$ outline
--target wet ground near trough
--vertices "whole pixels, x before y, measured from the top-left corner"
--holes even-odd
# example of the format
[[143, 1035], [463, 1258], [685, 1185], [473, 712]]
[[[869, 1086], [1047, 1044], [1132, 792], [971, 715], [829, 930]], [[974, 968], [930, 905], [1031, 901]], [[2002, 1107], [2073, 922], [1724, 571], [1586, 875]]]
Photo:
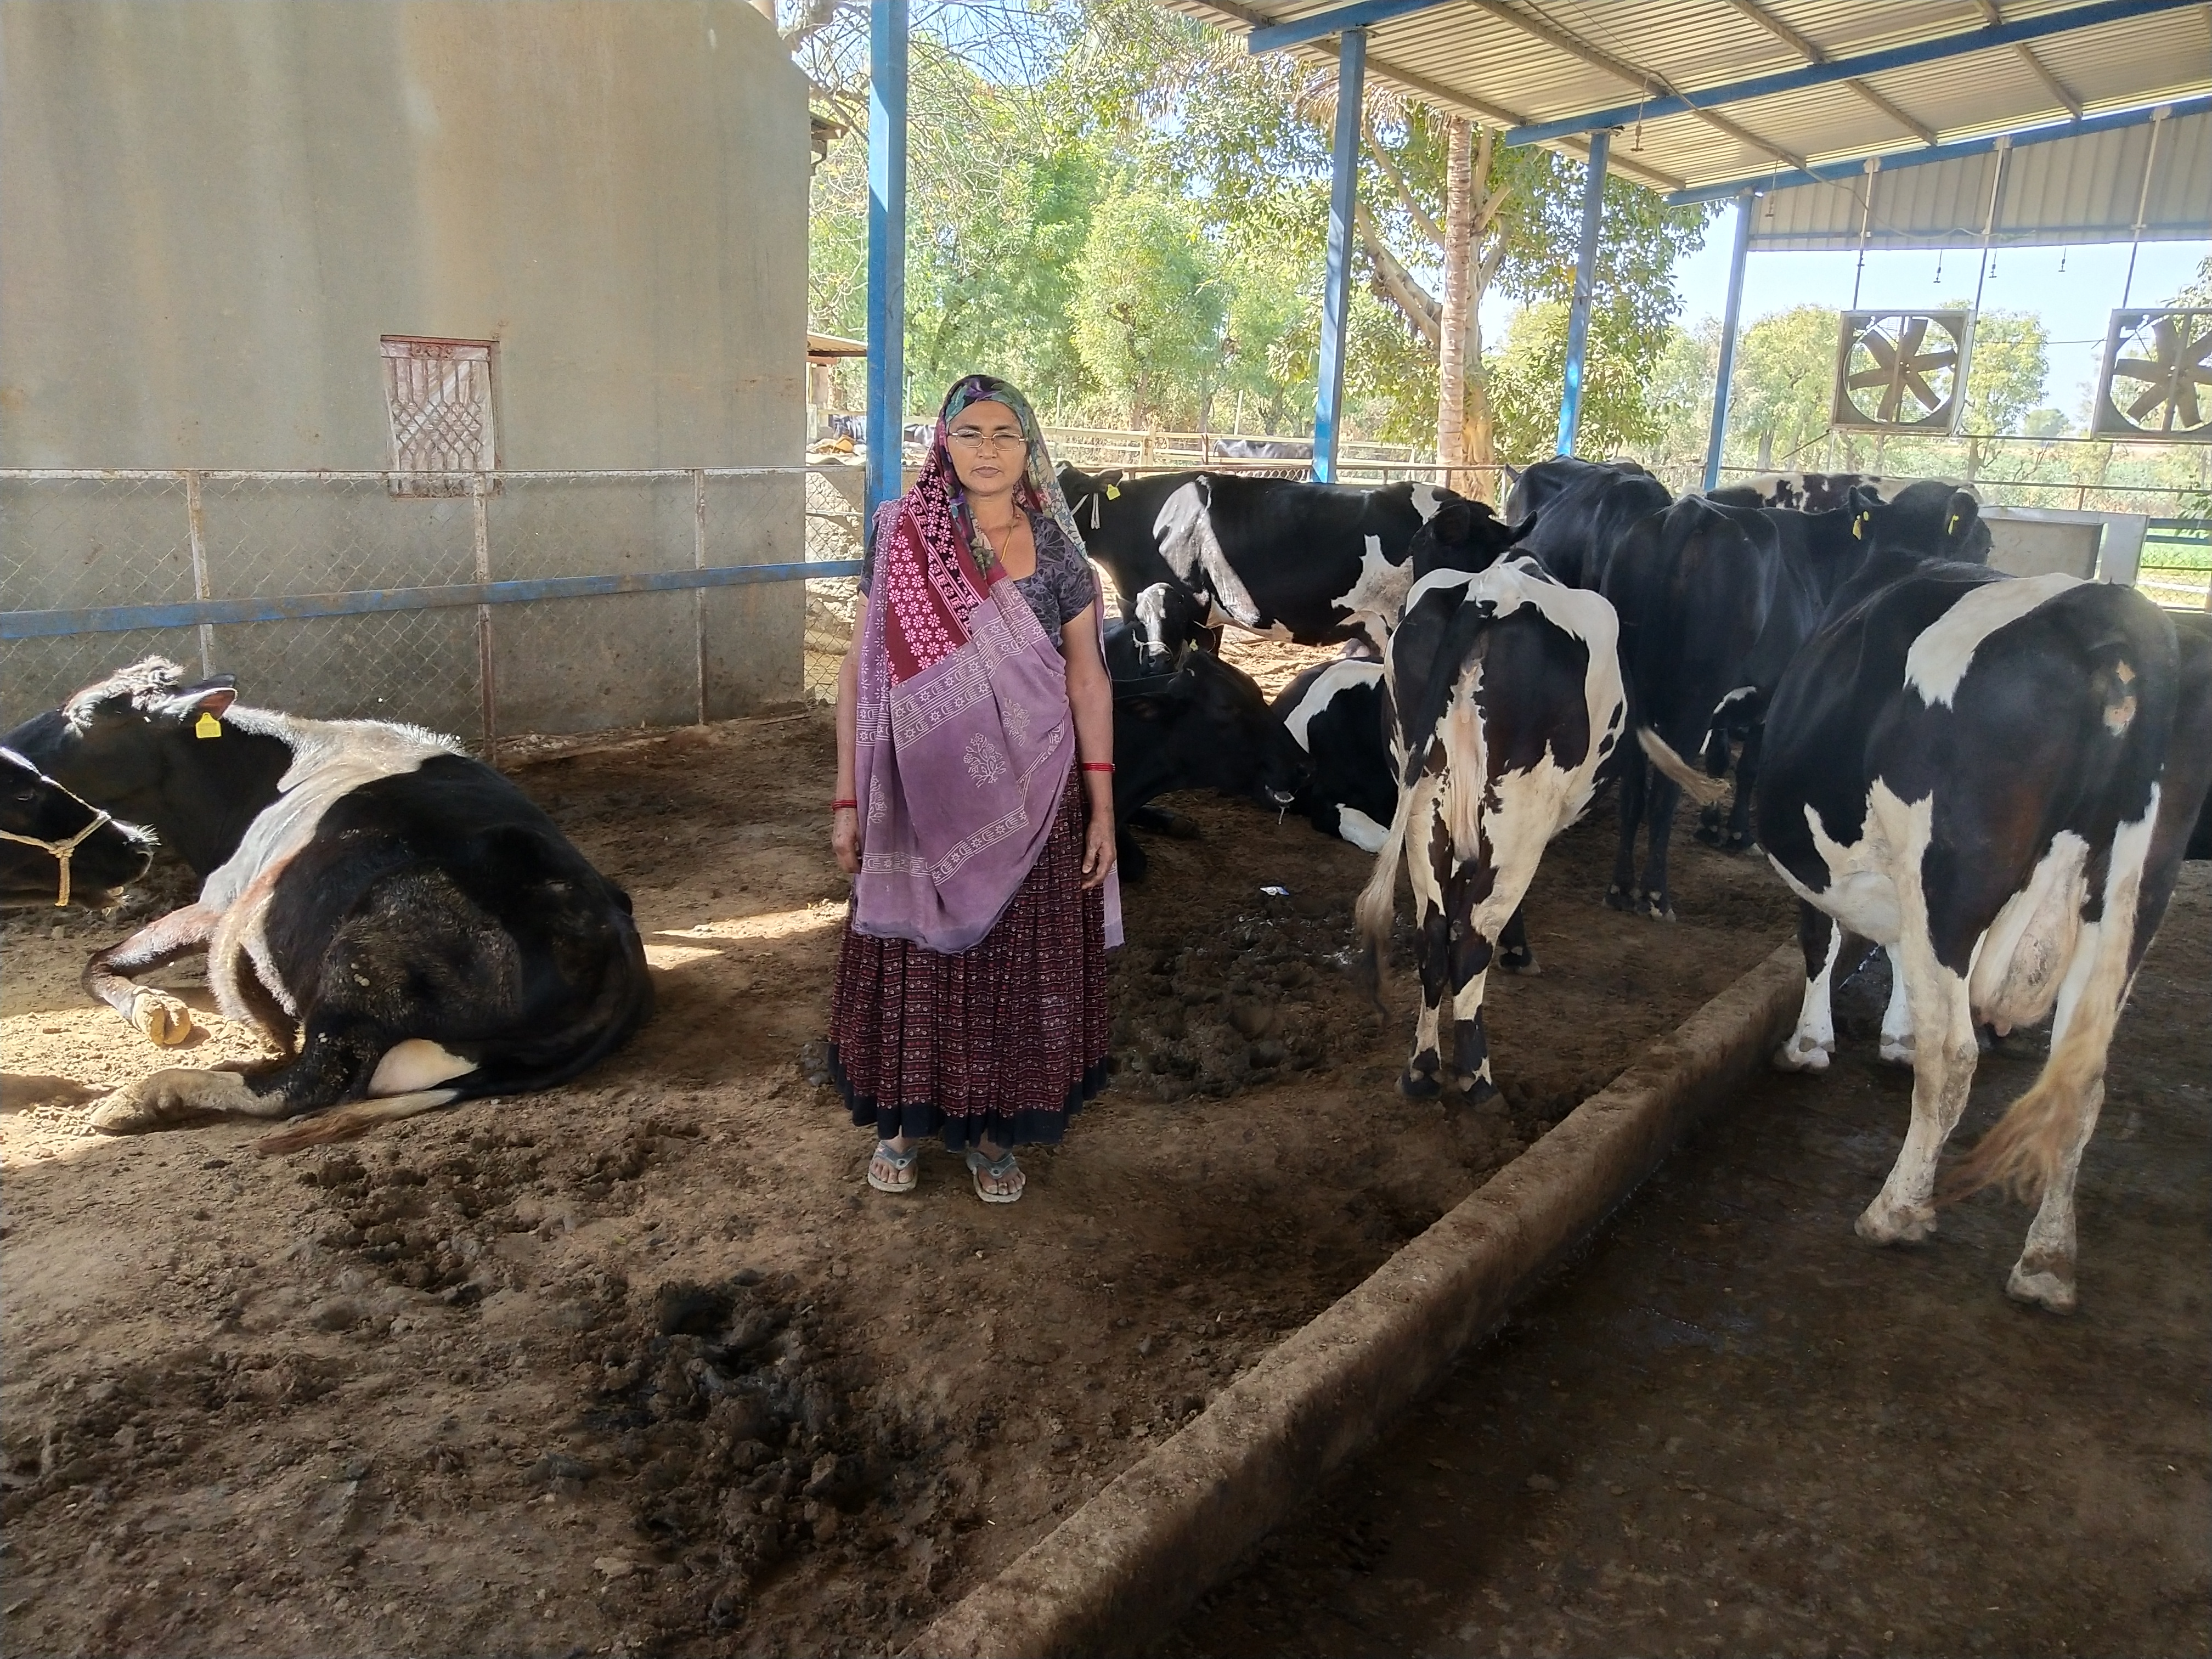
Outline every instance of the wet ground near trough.
[[[2212, 1645], [2212, 1320], [2208, 1318], [2208, 1221], [2212, 1219], [2212, 866], [2191, 866], [2117, 1037], [2105, 1115], [2080, 1182], [2081, 1310], [2063, 1319], [2010, 1304], [2001, 1288], [2029, 1218], [2026, 1207], [1987, 1193], [1947, 1213], [1931, 1245], [1881, 1251], [1860, 1243], [1850, 1224], [1886, 1175], [1908, 1119], [1910, 1074], [1874, 1058], [1887, 967], [1875, 961], [1839, 1004], [1844, 1049], [1824, 1078], [1761, 1076], [1662, 1168], [1577, 1262], [1461, 1366], [1417, 1416], [1271, 1540], [1159, 1650], [1176, 1656], [1279, 1654], [2203, 1654]], [[1983, 1062], [1961, 1146], [2032, 1078], [2045, 1040], [2027, 1032]]]

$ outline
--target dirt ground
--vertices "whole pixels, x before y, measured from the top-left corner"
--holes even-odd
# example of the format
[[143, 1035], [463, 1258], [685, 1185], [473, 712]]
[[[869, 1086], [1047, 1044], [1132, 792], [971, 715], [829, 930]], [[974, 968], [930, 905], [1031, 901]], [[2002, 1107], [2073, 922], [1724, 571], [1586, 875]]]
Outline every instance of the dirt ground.
[[987, 1209], [952, 1159], [926, 1157], [915, 1196], [875, 1195], [861, 1181], [870, 1140], [815, 1080], [846, 886], [826, 848], [833, 731], [819, 711], [658, 735], [530, 764], [515, 775], [635, 901], [656, 975], [660, 1012], [632, 1047], [571, 1088], [422, 1118], [313, 1155], [258, 1158], [247, 1127], [216, 1125], [121, 1140], [83, 1132], [100, 1092], [163, 1064], [252, 1056], [189, 972], [169, 976], [202, 1012], [206, 1033], [180, 1054], [152, 1051], [76, 986], [84, 957], [130, 931], [131, 917], [17, 913], [0, 929], [6, 1346], [0, 1370], [1, 1617], [9, 1652], [153, 1654], [854, 1652], [896, 1650], [939, 1607], [990, 1575], [1686, 1016], [1787, 936], [1791, 910], [1771, 875], [1678, 839], [1676, 926], [1606, 911], [1610, 801], [1553, 848], [1531, 905], [1541, 977], [1493, 980], [1488, 1012], [1503, 1103], [1454, 1118], [1394, 1092], [1411, 1027], [1410, 979], [1399, 961], [1387, 1024], [1355, 996], [1344, 972], [1362, 854], [1239, 802], [1182, 798], [1204, 838], [1152, 841], [1153, 875], [1127, 895], [1130, 943], [1113, 966], [1118, 1078], [1057, 1150], [1030, 1152], [1024, 1201]]
[[[1417, 1416], [1267, 1542], [1161, 1650], [1169, 1656], [1797, 1654], [2179, 1656], [2212, 1651], [2212, 866], [2190, 866], [2116, 1037], [2104, 1115], [2079, 1182], [2081, 1310], [2063, 1319], [2010, 1304], [2001, 1288], [2029, 1219], [2026, 1207], [1988, 1193], [1947, 1212], [1930, 1245], [1881, 1251], [1858, 1242], [1850, 1224], [1887, 1173], [1909, 1117], [1910, 1074], [1875, 1057], [1887, 969], [1880, 957], [1838, 1002], [1843, 1049], [1825, 1077], [1765, 1077], [1668, 1161], [1581, 1262], [1462, 1365]], [[1966, 1145], [2034, 1075], [2047, 1039], [2031, 1031], [1984, 1058], [1960, 1138]]]

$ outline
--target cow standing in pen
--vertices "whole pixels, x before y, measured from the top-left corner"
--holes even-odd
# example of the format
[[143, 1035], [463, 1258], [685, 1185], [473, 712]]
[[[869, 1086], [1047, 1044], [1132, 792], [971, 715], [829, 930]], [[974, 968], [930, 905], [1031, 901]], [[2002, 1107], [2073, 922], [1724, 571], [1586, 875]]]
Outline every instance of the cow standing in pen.
[[1876, 547], [1784, 677], [1772, 702], [1755, 805], [1761, 846], [1805, 907], [1806, 998], [1792, 1051], [1833, 1043], [1828, 999], [1847, 932], [1890, 948], [1909, 1018], [1914, 1079], [1911, 1124], [1893, 1169], [1856, 1227], [1872, 1243], [1923, 1241], [1936, 1229], [1936, 1160], [1965, 1108], [1978, 1061], [1977, 1021], [2002, 1033], [2053, 1017], [2050, 1054], [2037, 1079], [1972, 1152], [1950, 1183], [1954, 1193], [2002, 1183], [2039, 1200], [2008, 1292], [2057, 1312], [2075, 1305], [2074, 1182], [2101, 1105], [2109, 1046], [2130, 984], [2161, 917], [2212, 782], [2212, 637], [2172, 622], [2133, 590], [2058, 575], [2008, 580], [1980, 566], [1929, 561], [1925, 539], [1900, 538], [1891, 510], [1867, 495], [1854, 501]]
[[1450, 502], [1413, 544], [1414, 584], [1385, 655], [1386, 711], [1400, 789], [1389, 833], [1356, 908], [1369, 986], [1376, 988], [1401, 857], [1408, 866], [1415, 899], [1421, 1002], [1415, 1042], [1399, 1086], [1409, 1097], [1432, 1097], [1445, 1090], [1478, 1102], [1495, 1093], [1481, 1010], [1485, 981], [1549, 841], [1587, 809], [1601, 763], [1620, 744], [1626, 718], [1613, 611], [1601, 596], [1559, 584], [1534, 560], [1504, 556], [1530, 526], [1506, 530], [1480, 502]]
[[210, 985], [226, 1018], [258, 1027], [288, 1058], [258, 1073], [167, 1069], [115, 1092], [92, 1119], [96, 1129], [125, 1133], [202, 1115], [319, 1118], [262, 1139], [264, 1151], [289, 1150], [471, 1097], [541, 1089], [565, 1081], [621, 1046], [651, 1014], [653, 993], [627, 896], [598, 872], [517, 787], [443, 737], [384, 721], [314, 721], [239, 705], [228, 677], [187, 685], [177, 665], [151, 657], [90, 687], [12, 732], [7, 743], [94, 805], [149, 825], [204, 879], [199, 899], [91, 959], [85, 985], [157, 1043], [181, 1041], [191, 1024], [181, 1001], [131, 982], [131, 975], [204, 951]]
[[[1108, 570], [1132, 620], [1136, 597], [1156, 584], [1168, 583], [1195, 602], [1199, 628], [1231, 627], [1310, 645], [1347, 644], [1377, 657], [1410, 581], [1407, 550], [1415, 534], [1453, 495], [1426, 483], [1400, 483], [1372, 489], [1310, 483], [1231, 474], [1188, 472], [1133, 477], [1113, 471], [1090, 476], [1064, 465], [1058, 476], [1091, 556]], [[1171, 653], [1182, 640], [1154, 637], [1147, 648]]]

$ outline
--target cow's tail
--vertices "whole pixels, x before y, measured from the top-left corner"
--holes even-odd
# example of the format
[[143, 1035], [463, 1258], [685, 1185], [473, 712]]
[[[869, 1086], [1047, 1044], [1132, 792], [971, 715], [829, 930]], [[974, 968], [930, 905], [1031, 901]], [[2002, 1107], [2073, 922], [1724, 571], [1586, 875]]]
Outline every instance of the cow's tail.
[[1729, 787], [1724, 779], [1717, 779], [1687, 762], [1650, 726], [1640, 726], [1637, 734], [1640, 745], [1654, 765], [1701, 806], [1717, 805], [1729, 795]]
[[255, 1151], [265, 1155], [289, 1152], [310, 1146], [355, 1139], [382, 1123], [400, 1120], [447, 1107], [460, 1098], [463, 1091], [452, 1088], [438, 1088], [356, 1102], [324, 1112], [261, 1137], [254, 1142]]
[[1388, 1012], [1382, 997], [1382, 960], [1394, 917], [1396, 879], [1413, 803], [1422, 787], [1418, 779], [1414, 784], [1400, 787], [1395, 811], [1368, 881], [1355, 903], [1355, 918], [1360, 941], [1354, 971], [1355, 982], [1366, 993], [1378, 1012]]

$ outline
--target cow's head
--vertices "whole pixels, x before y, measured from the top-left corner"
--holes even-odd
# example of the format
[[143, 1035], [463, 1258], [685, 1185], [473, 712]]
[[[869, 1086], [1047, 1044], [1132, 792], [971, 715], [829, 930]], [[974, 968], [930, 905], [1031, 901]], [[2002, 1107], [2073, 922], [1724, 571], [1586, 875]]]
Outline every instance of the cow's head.
[[1191, 651], [1173, 674], [1115, 684], [1114, 706], [1117, 816], [1164, 793], [1200, 787], [1249, 798], [1277, 810], [1290, 805], [1311, 775], [1311, 761], [1270, 708], [1258, 685], [1242, 672], [1204, 651]]
[[1413, 583], [1436, 569], [1479, 571], [1488, 568], [1535, 528], [1539, 515], [1534, 512], [1510, 527], [1498, 520], [1486, 502], [1455, 496], [1443, 503], [1413, 538], [1408, 550]]
[[1848, 493], [1846, 510], [1850, 515], [1851, 534], [1869, 549], [1928, 560], [1986, 563], [1990, 544], [1989, 529], [1979, 519], [1978, 500], [1971, 490], [1936, 480], [1920, 480], [1895, 491], [1887, 502], [1878, 483], [1856, 484]]
[[1105, 503], [1118, 497], [1125, 474], [1121, 469], [1109, 469], [1095, 475], [1086, 474], [1069, 464], [1062, 464], [1056, 476], [1063, 495], [1079, 529], [1088, 537], [1089, 533], [1100, 528]]
[[34, 717], [8, 734], [3, 742], [53, 779], [101, 809], [152, 826], [161, 840], [203, 874], [227, 856], [252, 817], [267, 804], [291, 757], [289, 744], [244, 730], [228, 717], [237, 696], [230, 676], [219, 676], [189, 684], [178, 664], [150, 656], [76, 692], [60, 708]]
[[1171, 673], [1205, 626], [1205, 609], [1197, 598], [1176, 583], [1160, 582], [1144, 588], [1136, 596], [1132, 606], [1136, 660], [1140, 674], [1149, 677]]
[[0, 903], [103, 904], [143, 872], [151, 858], [152, 838], [135, 827], [119, 823], [40, 772], [33, 763], [12, 750], [0, 750]]

